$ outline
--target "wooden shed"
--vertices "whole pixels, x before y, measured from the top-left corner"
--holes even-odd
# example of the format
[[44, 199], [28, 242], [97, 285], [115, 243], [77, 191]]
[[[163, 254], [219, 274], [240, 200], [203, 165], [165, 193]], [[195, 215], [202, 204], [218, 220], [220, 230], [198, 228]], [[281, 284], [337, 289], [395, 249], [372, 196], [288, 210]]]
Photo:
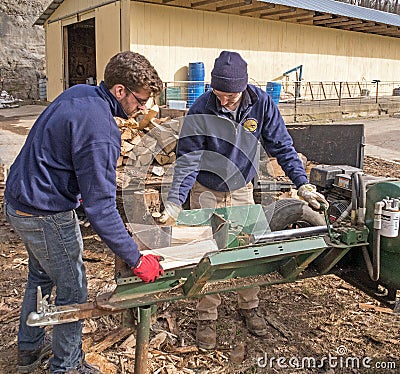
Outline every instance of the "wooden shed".
[[256, 83], [265, 82], [279, 78], [284, 73], [301, 64], [304, 79], [308, 81], [369, 81], [376, 79], [383, 81], [399, 81], [398, 68], [400, 57], [400, 16], [330, 0], [276, 1], [234, 0], [149, 0], [145, 1], [123, 0], [54, 0], [34, 24], [44, 26], [46, 33], [47, 96], [50, 101], [67, 88], [78, 83], [96, 84], [102, 80], [104, 68], [110, 57], [122, 50], [132, 50], [145, 55], [156, 68], [164, 82], [187, 80], [188, 64], [194, 62], [204, 62], [205, 80], [209, 81], [214, 60], [223, 49], [238, 51], [247, 60], [250, 80]]

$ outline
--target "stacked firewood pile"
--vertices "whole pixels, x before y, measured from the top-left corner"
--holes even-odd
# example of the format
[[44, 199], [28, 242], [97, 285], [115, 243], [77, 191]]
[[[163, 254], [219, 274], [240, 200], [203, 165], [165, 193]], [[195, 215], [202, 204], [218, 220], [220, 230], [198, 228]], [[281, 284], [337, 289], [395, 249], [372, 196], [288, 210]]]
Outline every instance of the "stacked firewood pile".
[[132, 179], [146, 179], [149, 173], [158, 176], [162, 176], [165, 171], [165, 167], [173, 163], [176, 159], [175, 150], [181, 123], [168, 117], [164, 118], [157, 118], [159, 111], [158, 105], [153, 105], [144, 113], [140, 111], [134, 114], [127, 120], [118, 117], [114, 117], [121, 132], [122, 143], [121, 148], [121, 153], [117, 165], [117, 186], [123, 189], [129, 185]]

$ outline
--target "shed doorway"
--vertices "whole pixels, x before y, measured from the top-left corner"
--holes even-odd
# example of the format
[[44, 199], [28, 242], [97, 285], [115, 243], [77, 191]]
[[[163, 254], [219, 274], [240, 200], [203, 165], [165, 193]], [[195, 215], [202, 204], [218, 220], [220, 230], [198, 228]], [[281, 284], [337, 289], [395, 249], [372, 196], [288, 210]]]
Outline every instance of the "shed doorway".
[[77, 84], [86, 84], [95, 85], [97, 84], [96, 73], [96, 56], [95, 33], [95, 19], [92, 18], [87, 20], [69, 25], [64, 28], [65, 63], [64, 67], [65, 71], [65, 89]]

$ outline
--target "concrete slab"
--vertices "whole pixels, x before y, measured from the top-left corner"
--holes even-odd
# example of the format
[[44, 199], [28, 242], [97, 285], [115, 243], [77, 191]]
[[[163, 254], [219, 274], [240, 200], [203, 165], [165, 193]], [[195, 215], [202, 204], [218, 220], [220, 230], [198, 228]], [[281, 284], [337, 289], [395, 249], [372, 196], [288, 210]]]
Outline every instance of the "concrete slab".
[[400, 162], [400, 145], [399, 141], [400, 137], [400, 118], [392, 118], [373, 119], [361, 121], [364, 123], [365, 143], [366, 143], [365, 150], [365, 154], [369, 156], [376, 157], [396, 162]]
[[[30, 129], [34, 122], [46, 107], [43, 105], [28, 105], [15, 108], [0, 109], [0, 163], [10, 166], [21, 148]], [[365, 147], [364, 154], [368, 156], [377, 157], [391, 161], [400, 162], [400, 148], [399, 144], [400, 134], [400, 118], [390, 117], [384, 114], [378, 118], [359, 118], [345, 122], [350, 123], [363, 123], [365, 130]], [[314, 109], [309, 112], [316, 111], [315, 107], [321, 108], [321, 103], [315, 103]], [[302, 111], [306, 111], [305, 107], [312, 108], [312, 104], [303, 105]], [[364, 111], [364, 107], [360, 105], [360, 110]], [[396, 97], [396, 107], [399, 102]]]
[[4, 164], [7, 168], [11, 165], [13, 161], [18, 154], [25, 140], [28, 133], [34, 122], [46, 107], [42, 105], [28, 105], [15, 108], [8, 108], [0, 109], [0, 164]]

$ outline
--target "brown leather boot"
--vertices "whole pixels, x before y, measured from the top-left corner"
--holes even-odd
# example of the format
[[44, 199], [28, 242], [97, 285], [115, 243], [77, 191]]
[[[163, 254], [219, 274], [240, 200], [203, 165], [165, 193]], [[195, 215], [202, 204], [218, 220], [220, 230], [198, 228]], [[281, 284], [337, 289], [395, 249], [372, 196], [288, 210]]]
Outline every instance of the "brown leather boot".
[[210, 350], [216, 347], [216, 320], [199, 320], [197, 323], [196, 341], [199, 348]]
[[267, 334], [268, 330], [265, 320], [263, 316], [259, 315], [258, 310], [258, 308], [255, 308], [251, 309], [240, 309], [239, 311], [242, 316], [245, 319], [246, 325], [251, 334], [258, 336], [264, 336]]

